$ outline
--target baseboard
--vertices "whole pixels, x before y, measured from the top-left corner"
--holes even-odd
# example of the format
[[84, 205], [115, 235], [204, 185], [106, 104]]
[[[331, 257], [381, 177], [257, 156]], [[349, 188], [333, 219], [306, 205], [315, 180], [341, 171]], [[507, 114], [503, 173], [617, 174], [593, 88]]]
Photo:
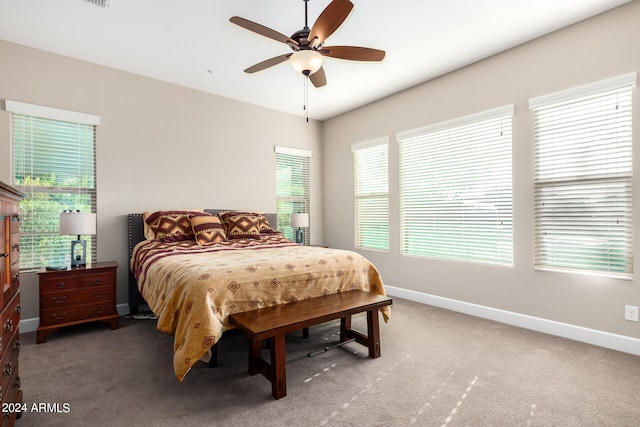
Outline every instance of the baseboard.
[[19, 323], [19, 329], [20, 333], [25, 333], [37, 331], [36, 330], [39, 324], [39, 318], [30, 318], [28, 319], [21, 319]]
[[446, 309], [524, 328], [570, 339], [603, 347], [636, 355], [640, 355], [640, 339], [606, 332], [540, 318], [452, 299], [442, 297], [396, 287], [384, 285], [388, 295], [393, 296]]
[[[25, 333], [37, 331], [36, 330], [39, 324], [39, 317], [35, 317], [37, 318], [21, 319], [19, 323], [19, 327], [20, 333]], [[120, 304], [116, 306], [118, 315], [122, 316], [128, 314], [130, 310], [128, 304]]]

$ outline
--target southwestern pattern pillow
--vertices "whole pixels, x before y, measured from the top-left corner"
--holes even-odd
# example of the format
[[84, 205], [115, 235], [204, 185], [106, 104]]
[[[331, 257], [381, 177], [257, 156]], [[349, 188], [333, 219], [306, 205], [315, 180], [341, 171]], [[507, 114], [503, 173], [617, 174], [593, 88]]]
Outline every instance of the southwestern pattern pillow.
[[258, 216], [240, 214], [238, 215], [224, 215], [228, 213], [220, 214], [223, 223], [227, 238], [230, 239], [253, 239], [260, 240], [260, 220]]
[[174, 211], [158, 211], [154, 212], [147, 217], [145, 221], [148, 225], [151, 232], [153, 232], [155, 239], [165, 241], [175, 241], [194, 240], [194, 235], [190, 220], [191, 217], [200, 216], [211, 216], [210, 214], [202, 212], [178, 210]]
[[227, 237], [223, 226], [219, 217], [214, 215], [208, 216], [197, 216], [190, 218], [191, 226], [197, 243], [202, 246], [223, 242], [227, 240]]
[[259, 223], [258, 226], [259, 232], [267, 232], [271, 233], [276, 232], [271, 225], [270, 225], [266, 216], [263, 212], [239, 211], [230, 211], [219, 214], [223, 224], [228, 217], [244, 216], [252, 218], [257, 218]]
[[152, 228], [151, 229], [147, 220], [150, 216], [160, 214], [167, 212], [184, 212], [188, 214], [197, 213], [204, 213], [204, 209], [199, 208], [197, 209], [179, 209], [168, 211], [143, 211], [143, 228], [144, 235], [147, 240], [152, 240], [156, 239], [156, 235]]

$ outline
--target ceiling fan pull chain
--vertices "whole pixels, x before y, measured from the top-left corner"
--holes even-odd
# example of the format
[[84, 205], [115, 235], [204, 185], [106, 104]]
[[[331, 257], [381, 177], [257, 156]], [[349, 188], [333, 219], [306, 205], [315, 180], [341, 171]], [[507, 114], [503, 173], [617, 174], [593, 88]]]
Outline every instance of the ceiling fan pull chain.
[[306, 112], [306, 122], [309, 122], [309, 118], [308, 99], [308, 80], [309, 80], [308, 76], [304, 76], [304, 103], [303, 108]]

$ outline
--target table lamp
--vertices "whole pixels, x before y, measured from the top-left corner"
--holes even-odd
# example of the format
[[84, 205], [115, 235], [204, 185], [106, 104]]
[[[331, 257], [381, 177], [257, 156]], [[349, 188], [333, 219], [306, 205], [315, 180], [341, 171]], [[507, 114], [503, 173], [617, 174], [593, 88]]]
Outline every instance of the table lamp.
[[80, 239], [81, 235], [92, 235], [96, 233], [96, 213], [82, 213], [77, 210], [66, 210], [60, 214], [59, 230], [59, 234], [64, 235], [77, 235], [77, 240], [71, 241], [71, 266], [74, 267], [86, 265], [86, 241]]
[[309, 226], [309, 213], [295, 213], [291, 215], [291, 225], [293, 228], [297, 228], [296, 233], [296, 243], [301, 244], [304, 242], [304, 231], [301, 229]]

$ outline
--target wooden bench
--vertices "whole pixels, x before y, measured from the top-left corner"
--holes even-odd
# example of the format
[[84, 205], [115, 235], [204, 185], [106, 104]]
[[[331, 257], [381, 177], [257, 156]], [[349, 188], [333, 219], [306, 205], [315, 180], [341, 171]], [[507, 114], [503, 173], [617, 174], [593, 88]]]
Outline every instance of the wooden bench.
[[[286, 383], [285, 334], [339, 318], [341, 318], [340, 343], [352, 339], [368, 348], [370, 358], [377, 358], [381, 356], [380, 349], [378, 311], [381, 307], [392, 304], [392, 299], [385, 296], [378, 295], [359, 290], [353, 290], [299, 301], [282, 305], [273, 306], [230, 315], [229, 321], [249, 338], [249, 374], [254, 375], [261, 373], [272, 383], [272, 395], [276, 400], [286, 396]], [[351, 315], [367, 312], [367, 336], [351, 328]], [[262, 340], [268, 340], [270, 352], [270, 364], [262, 358]]]

